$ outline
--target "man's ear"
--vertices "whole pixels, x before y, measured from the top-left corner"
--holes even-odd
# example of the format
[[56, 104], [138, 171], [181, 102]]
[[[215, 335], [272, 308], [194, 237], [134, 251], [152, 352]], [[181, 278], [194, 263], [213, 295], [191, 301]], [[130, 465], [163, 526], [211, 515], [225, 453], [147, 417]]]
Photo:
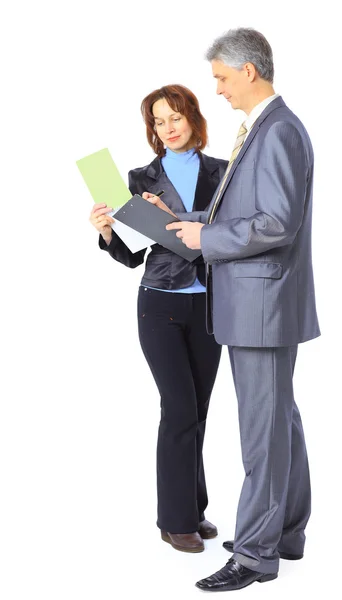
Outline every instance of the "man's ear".
[[256, 77], [257, 71], [253, 63], [249, 62], [247, 62], [243, 67], [243, 71], [244, 71], [246, 76], [250, 82], [253, 82], [254, 81]]

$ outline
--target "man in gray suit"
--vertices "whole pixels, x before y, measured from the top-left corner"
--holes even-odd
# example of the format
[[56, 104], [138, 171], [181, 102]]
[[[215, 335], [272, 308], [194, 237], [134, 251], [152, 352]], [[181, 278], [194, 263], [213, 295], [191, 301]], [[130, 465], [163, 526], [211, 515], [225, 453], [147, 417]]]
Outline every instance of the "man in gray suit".
[[304, 436], [299, 412], [294, 399], [292, 381], [298, 344], [320, 336], [316, 312], [311, 253], [312, 192], [314, 157], [309, 137], [303, 125], [273, 90], [273, 60], [271, 47], [263, 35], [252, 29], [240, 29], [230, 31], [216, 40], [207, 53], [217, 84], [217, 93], [223, 95], [233, 108], [243, 110], [248, 115], [240, 129], [228, 168], [206, 213], [189, 213], [186, 221], [173, 223], [166, 228], [178, 230], [177, 234], [189, 248], [201, 248], [207, 267], [208, 327], [219, 343], [228, 346], [238, 403], [241, 444], [245, 476], [238, 507], [234, 542], [225, 542], [225, 546], [234, 555], [221, 570], [196, 584], [200, 589], [213, 591], [239, 589], [256, 581], [263, 582], [277, 578], [279, 558], [298, 559], [303, 556], [305, 537], [304, 531], [310, 514], [310, 480]]

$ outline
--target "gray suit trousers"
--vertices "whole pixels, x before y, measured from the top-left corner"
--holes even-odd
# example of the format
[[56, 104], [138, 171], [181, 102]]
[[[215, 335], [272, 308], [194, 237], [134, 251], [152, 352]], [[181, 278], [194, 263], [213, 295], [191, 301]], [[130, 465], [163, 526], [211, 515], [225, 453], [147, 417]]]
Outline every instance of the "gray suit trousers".
[[234, 558], [241, 564], [253, 570], [263, 573], [276, 573], [279, 567], [279, 551], [298, 555], [303, 553], [305, 541], [304, 530], [310, 515], [311, 501], [309, 470], [304, 435], [299, 411], [294, 400], [292, 381], [298, 346], [266, 348], [228, 346], [238, 404], [241, 444], [245, 477], [238, 506], [234, 546]]

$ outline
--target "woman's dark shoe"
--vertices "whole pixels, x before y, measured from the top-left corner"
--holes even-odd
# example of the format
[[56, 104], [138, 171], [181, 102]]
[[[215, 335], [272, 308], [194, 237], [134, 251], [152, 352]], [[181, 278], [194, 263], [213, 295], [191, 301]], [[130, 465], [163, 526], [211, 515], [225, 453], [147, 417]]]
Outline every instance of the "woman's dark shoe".
[[[299, 560], [303, 558], [303, 554], [295, 555], [297, 554], [290, 554], [282, 552], [279, 551], [279, 554], [280, 558], [287, 560]], [[226, 541], [221, 545], [229, 552], [234, 553], [233, 545], [233, 541]]]
[[215, 525], [206, 520], [203, 520], [203, 521], [199, 523], [199, 527], [198, 531], [202, 539], [210, 539], [214, 538], [218, 535], [218, 531]]
[[166, 542], [172, 545], [173, 548], [180, 551], [191, 553], [196, 553], [204, 551], [204, 546], [203, 541], [201, 537], [198, 532], [183, 534], [175, 534], [171, 533], [161, 530], [161, 538]]

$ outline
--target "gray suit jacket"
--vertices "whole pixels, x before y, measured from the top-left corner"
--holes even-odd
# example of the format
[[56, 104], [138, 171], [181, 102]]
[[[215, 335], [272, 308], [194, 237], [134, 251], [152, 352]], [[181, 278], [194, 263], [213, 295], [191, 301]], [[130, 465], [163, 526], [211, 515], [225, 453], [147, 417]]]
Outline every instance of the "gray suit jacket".
[[[213, 332], [219, 344], [256, 347], [290, 346], [319, 336], [320, 332], [316, 313], [311, 253], [312, 199], [314, 157], [310, 139], [302, 123], [287, 107], [279, 96], [267, 106], [252, 128], [229, 174], [213, 223], [202, 228], [201, 233], [202, 252], [207, 265], [208, 332]], [[185, 220], [199, 220], [206, 224], [215, 196], [207, 212], [189, 213]]]

